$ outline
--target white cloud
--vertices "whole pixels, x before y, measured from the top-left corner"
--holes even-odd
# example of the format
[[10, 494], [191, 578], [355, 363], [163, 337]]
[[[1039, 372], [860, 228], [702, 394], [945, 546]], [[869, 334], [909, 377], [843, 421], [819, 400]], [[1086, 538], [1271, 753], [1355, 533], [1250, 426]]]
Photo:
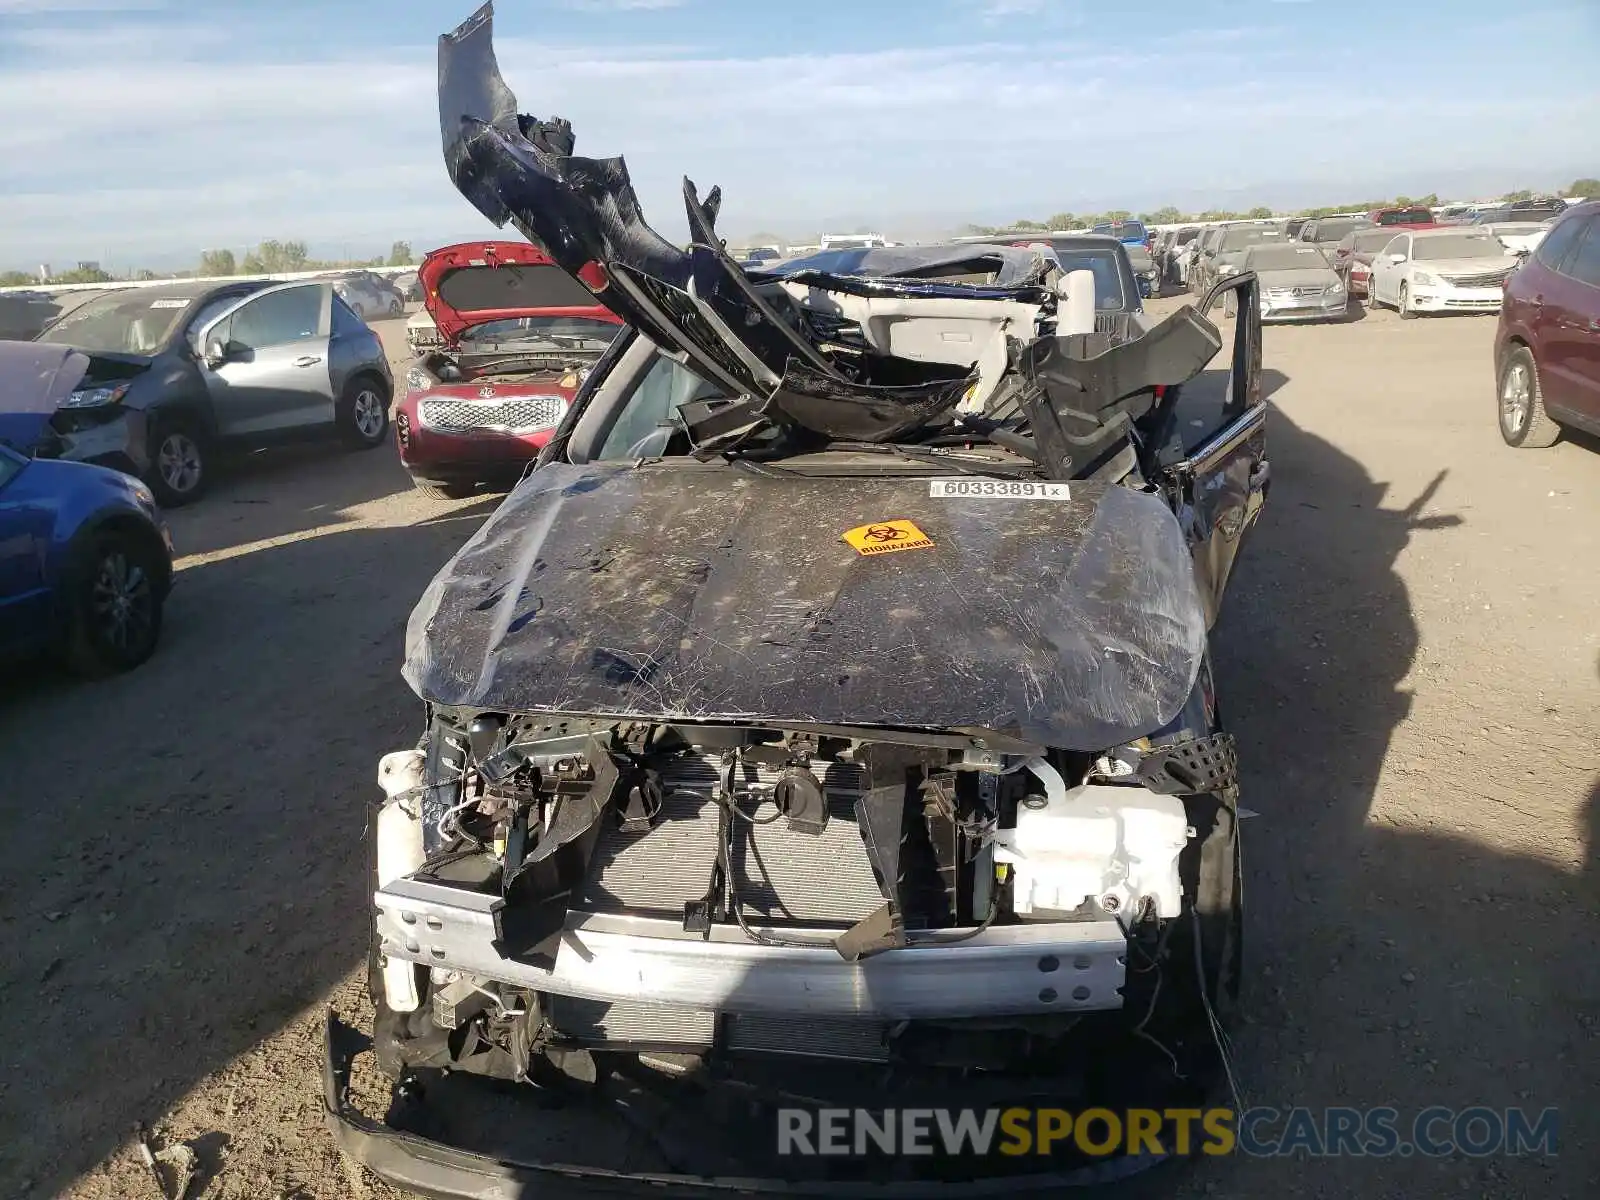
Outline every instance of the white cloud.
[[[798, 232], [842, 213], [893, 226], [896, 216], [937, 209], [958, 219], [999, 210], [1003, 217], [1110, 203], [1150, 207], [1185, 193], [1316, 175], [1328, 161], [1364, 170], [1429, 169], [1471, 162], [1565, 163], [1570, 139], [1555, 122], [1527, 124], [1492, 88], [1468, 101], [1446, 101], [1394, 81], [1384, 90], [1354, 87], [1334, 71], [1311, 73], [1260, 30], [1226, 29], [1198, 38], [1137, 40], [1113, 52], [1037, 36], [932, 48], [740, 57], [685, 46], [615, 47], [498, 38], [498, 59], [525, 112], [571, 117], [584, 155], [625, 154], [651, 221], [670, 237], [682, 230], [680, 176], [724, 187], [729, 232], [766, 226]], [[358, 48], [321, 60], [229, 61], [250, 31], [195, 21], [158, 28], [118, 21], [92, 37], [36, 30], [25, 63], [0, 72], [0, 162], [6, 163], [6, 219], [0, 223], [0, 266], [110, 253], [117, 263], [276, 236], [385, 248], [395, 237], [471, 236], [488, 228], [449, 184], [440, 158], [434, 45]], [[1372, 166], [1372, 130], [1386, 128], [1386, 160]], [[120, 48], [114, 80], [99, 65]], [[1426, 107], [1428, 122], [1391, 120]]]

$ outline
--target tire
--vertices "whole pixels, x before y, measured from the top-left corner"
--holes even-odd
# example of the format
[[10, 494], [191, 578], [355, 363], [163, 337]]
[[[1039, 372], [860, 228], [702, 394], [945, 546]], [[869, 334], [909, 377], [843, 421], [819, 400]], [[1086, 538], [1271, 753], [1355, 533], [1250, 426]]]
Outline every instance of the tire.
[[86, 544], [69, 598], [68, 665], [75, 673], [88, 677], [104, 677], [133, 669], [151, 657], [159, 640], [168, 569], [164, 554], [152, 537], [135, 530], [115, 529], [95, 533]]
[[1374, 312], [1378, 310], [1381, 305], [1376, 291], [1375, 280], [1370, 276], [1367, 284], [1368, 290], [1366, 300], [1366, 305], [1369, 312]]
[[[1499, 376], [1497, 392], [1498, 423], [1502, 437], [1508, 445], [1517, 448], [1545, 448], [1555, 443], [1561, 435], [1561, 427], [1548, 416], [1542, 402], [1542, 393], [1535, 361], [1529, 348], [1518, 345], [1508, 354]], [[1511, 396], [1519, 390], [1520, 405]]]
[[209, 441], [196, 421], [182, 414], [156, 418], [150, 438], [150, 465], [146, 480], [163, 508], [177, 508], [193, 502], [202, 496], [210, 483]]
[[426, 497], [437, 500], [456, 500], [463, 499], [473, 494], [477, 490], [474, 484], [448, 483], [415, 478], [413, 482], [416, 490]]
[[400, 315], [403, 311], [404, 306], [402, 301], [395, 297], [391, 297], [385, 314], [390, 317], [395, 317]]
[[1409, 307], [1409, 292], [1407, 283], [1402, 282], [1398, 294], [1398, 310], [1401, 320], [1415, 320], [1418, 314]]
[[372, 449], [386, 441], [389, 428], [389, 391], [377, 377], [363, 374], [352, 377], [346, 384], [336, 409], [336, 420], [342, 439], [354, 449]]

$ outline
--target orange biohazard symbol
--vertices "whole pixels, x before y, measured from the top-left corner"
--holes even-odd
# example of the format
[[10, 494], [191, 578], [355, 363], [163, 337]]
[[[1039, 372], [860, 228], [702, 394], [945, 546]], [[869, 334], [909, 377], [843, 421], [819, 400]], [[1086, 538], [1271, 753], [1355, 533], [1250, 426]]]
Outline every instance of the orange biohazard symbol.
[[936, 544], [919, 527], [909, 520], [895, 519], [862, 526], [846, 531], [841, 539], [863, 555], [873, 555], [904, 550], [931, 548]]

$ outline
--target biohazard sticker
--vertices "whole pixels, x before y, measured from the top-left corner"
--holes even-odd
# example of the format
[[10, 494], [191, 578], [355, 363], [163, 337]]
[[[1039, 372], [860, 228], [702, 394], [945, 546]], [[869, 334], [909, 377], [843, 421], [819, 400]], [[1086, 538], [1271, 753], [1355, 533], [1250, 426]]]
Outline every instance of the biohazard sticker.
[[875, 555], [898, 551], [931, 548], [936, 544], [915, 524], [909, 520], [894, 519], [857, 527], [844, 533], [841, 538], [863, 555]]

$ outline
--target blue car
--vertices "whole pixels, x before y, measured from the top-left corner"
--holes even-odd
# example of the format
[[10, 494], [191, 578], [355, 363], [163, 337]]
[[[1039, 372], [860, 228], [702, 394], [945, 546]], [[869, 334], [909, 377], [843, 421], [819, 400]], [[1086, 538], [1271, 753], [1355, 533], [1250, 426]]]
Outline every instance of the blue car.
[[1139, 294], [1144, 298], [1154, 298], [1160, 295], [1160, 273], [1149, 250], [1149, 232], [1144, 223], [1135, 219], [1115, 222], [1102, 222], [1093, 226], [1092, 233], [1118, 238], [1127, 249], [1131, 265], [1138, 283]]
[[89, 363], [84, 355], [68, 348], [34, 343], [0, 342], [0, 659], [60, 653], [76, 672], [95, 677], [117, 673], [138, 666], [154, 652], [160, 633], [163, 606], [172, 581], [171, 537], [147, 485], [112, 469], [77, 462], [30, 458], [15, 447], [36, 445], [60, 400], [78, 386]]

